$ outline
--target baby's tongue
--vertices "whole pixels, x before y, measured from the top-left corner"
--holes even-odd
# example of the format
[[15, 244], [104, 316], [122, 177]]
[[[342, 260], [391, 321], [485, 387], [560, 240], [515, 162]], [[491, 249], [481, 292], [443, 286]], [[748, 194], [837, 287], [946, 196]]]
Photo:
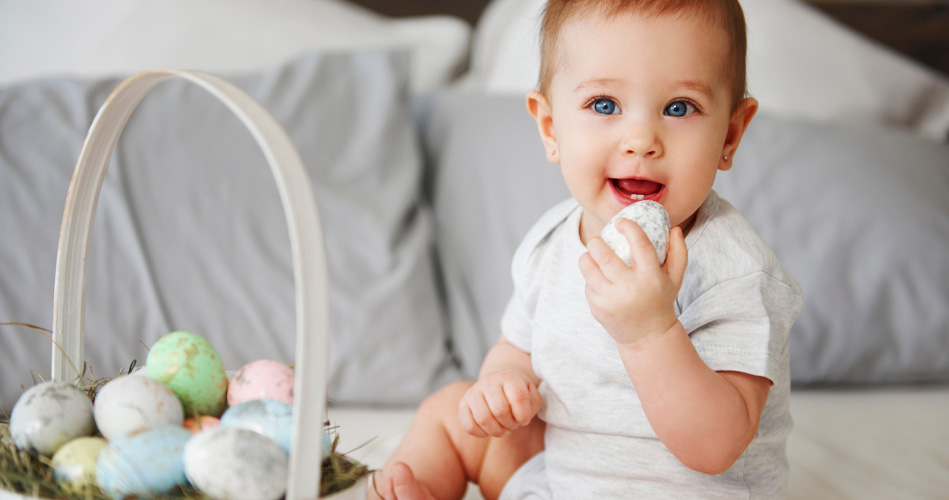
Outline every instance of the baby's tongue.
[[616, 179], [615, 184], [619, 190], [623, 191], [629, 194], [646, 195], [654, 194], [661, 188], [661, 184], [649, 180], [631, 179]]

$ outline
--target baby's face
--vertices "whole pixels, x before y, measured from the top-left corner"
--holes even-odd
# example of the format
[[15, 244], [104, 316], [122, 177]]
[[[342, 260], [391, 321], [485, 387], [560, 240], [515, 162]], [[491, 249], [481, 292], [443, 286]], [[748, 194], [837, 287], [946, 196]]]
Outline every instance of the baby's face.
[[661, 203], [669, 213], [672, 224], [687, 229], [711, 189], [717, 170], [729, 168], [722, 156], [731, 113], [730, 90], [725, 74], [728, 43], [721, 31], [689, 16], [646, 17], [625, 13], [610, 20], [599, 18], [573, 20], [564, 26], [559, 43], [560, 59], [547, 96], [551, 114], [553, 140], [568, 189], [584, 208], [580, 234], [585, 244], [588, 237], [599, 233], [610, 218], [627, 205], [646, 198]]

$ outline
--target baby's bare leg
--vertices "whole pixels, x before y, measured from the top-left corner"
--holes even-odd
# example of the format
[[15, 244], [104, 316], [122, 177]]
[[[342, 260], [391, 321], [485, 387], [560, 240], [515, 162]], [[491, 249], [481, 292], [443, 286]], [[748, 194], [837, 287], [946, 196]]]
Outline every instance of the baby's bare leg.
[[[461, 499], [469, 481], [478, 483], [485, 498], [489, 500], [496, 498], [507, 481], [517, 468], [542, 449], [544, 424], [536, 418], [530, 425], [516, 430], [502, 438], [476, 438], [462, 429], [458, 415], [459, 402], [472, 383], [460, 382], [445, 387], [431, 396], [420, 406], [406, 435], [388, 460], [382, 474], [375, 481], [379, 492], [388, 497], [393, 491], [391, 474], [394, 463], [406, 463], [422, 488], [438, 500]], [[368, 498], [377, 498], [371, 490]]]

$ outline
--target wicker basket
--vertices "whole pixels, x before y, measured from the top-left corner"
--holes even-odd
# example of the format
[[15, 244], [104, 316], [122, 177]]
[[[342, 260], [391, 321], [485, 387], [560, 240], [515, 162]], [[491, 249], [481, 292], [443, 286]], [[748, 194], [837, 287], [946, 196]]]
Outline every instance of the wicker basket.
[[[68, 360], [84, 360], [84, 302], [87, 252], [100, 188], [112, 153], [130, 116], [143, 97], [157, 84], [170, 78], [181, 78], [203, 87], [235, 113], [250, 131], [262, 150], [275, 178], [288, 224], [295, 282], [296, 320], [295, 400], [293, 407], [293, 439], [289, 457], [289, 470], [286, 500], [314, 499], [319, 496], [320, 470], [327, 385], [329, 314], [328, 275], [322, 229], [311, 184], [299, 155], [285, 132], [266, 110], [238, 88], [215, 76], [196, 72], [159, 70], [139, 73], [124, 81], [112, 92], [95, 117], [84, 143], [69, 187], [59, 241], [54, 290], [53, 341], [63, 349], [52, 348], [52, 380], [71, 381], [75, 378]], [[349, 489], [331, 496], [335, 500], [364, 497], [368, 479], [364, 478]], [[33, 498], [0, 490], [0, 500]]]

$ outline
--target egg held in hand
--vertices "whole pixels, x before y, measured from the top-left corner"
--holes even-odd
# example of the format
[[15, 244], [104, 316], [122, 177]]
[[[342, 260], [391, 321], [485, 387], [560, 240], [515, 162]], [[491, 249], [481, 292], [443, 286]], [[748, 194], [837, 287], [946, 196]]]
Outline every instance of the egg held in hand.
[[671, 225], [668, 214], [660, 203], [650, 200], [644, 200], [632, 204], [624, 208], [608, 222], [601, 233], [601, 237], [627, 265], [633, 265], [628, 241], [625, 236], [616, 229], [615, 224], [621, 218], [629, 219], [637, 223], [644, 231], [656, 250], [660, 265], [665, 262], [669, 244], [669, 236]]
[[220, 416], [226, 408], [226, 395], [228, 382], [224, 366], [219, 354], [207, 340], [195, 334], [182, 331], [176, 331], [163, 336], [152, 346], [147, 357], [146, 368], [147, 376], [161, 382], [170, 388], [181, 400], [185, 418], [200, 415]]
[[62, 446], [76, 438], [91, 435], [95, 430], [92, 403], [86, 393], [69, 383], [49, 381], [39, 384], [25, 391], [17, 401], [10, 416], [10, 428], [11, 436], [17, 448], [26, 450], [31, 449], [50, 457]]

